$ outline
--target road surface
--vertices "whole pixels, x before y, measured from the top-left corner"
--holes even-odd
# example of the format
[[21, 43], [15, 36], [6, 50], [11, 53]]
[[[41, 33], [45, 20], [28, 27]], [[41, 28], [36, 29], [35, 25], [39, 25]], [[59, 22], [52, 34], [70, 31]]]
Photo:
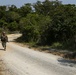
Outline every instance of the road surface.
[[[5, 73], [5, 75], [76, 75], [76, 62], [70, 62], [69, 60], [65, 60], [62, 58], [61, 57], [46, 53], [33, 50], [34, 49], [30, 49], [26, 47], [23, 47], [13, 42], [9, 42], [8, 44], [7, 42], [7, 50], [5, 51], [1, 49], [3, 49], [1, 45], [0, 46], [0, 51], [1, 59], [3, 62], [6, 68], [4, 69], [7, 70], [10, 72], [9, 74]], [[16, 38], [19, 36], [17, 36], [13, 34], [14, 35], [9, 36], [9, 40], [11, 41]]]

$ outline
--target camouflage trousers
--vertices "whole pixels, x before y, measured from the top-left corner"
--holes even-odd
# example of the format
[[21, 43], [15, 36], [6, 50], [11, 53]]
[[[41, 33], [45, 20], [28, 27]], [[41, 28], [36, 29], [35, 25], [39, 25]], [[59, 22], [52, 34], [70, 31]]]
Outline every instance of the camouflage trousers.
[[6, 42], [2, 42], [2, 47], [3, 45], [4, 50], [6, 50]]

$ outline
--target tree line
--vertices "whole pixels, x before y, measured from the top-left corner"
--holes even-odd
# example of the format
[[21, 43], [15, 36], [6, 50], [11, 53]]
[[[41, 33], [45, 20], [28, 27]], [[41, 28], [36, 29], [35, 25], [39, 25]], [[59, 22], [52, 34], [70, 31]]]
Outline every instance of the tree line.
[[76, 48], [76, 5], [74, 4], [62, 4], [62, 2], [57, 0], [54, 1], [46, 0], [42, 2], [41, 1], [37, 1], [37, 2], [33, 4], [29, 3], [25, 4], [19, 8], [18, 9], [15, 5], [7, 6], [0, 6], [0, 31], [2, 30], [6, 30], [10, 32], [16, 31], [20, 31], [22, 34], [22, 40], [25, 42], [33, 42], [37, 45], [51, 45], [56, 42], [58, 42], [68, 47], [68, 46], [74, 48]]

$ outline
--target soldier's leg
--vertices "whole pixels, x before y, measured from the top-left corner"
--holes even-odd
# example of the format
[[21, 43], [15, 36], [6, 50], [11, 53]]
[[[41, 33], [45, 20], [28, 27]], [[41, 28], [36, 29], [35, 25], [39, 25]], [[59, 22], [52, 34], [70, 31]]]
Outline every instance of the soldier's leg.
[[4, 42], [4, 50], [6, 50], [6, 42]]
[[6, 42], [2, 42], [2, 46], [4, 47], [4, 50], [6, 50]]

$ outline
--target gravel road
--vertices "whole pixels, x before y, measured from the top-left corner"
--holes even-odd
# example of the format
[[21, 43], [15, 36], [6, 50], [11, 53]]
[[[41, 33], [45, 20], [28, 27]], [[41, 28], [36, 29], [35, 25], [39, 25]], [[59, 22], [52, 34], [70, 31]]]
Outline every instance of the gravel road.
[[[11, 74], [12, 75], [76, 75], [76, 62], [71, 61], [73, 62], [68, 61], [70, 60], [65, 60], [62, 58], [61, 57], [46, 53], [37, 51], [35, 51], [26, 47], [22, 47], [15, 43], [11, 42], [10, 41], [7, 45], [7, 50], [5, 51], [1, 50], [1, 53], [3, 53], [3, 55], [1, 55], [1, 61], [2, 59], [5, 64], [8, 70]], [[9, 37], [12, 42], [12, 39], [18, 37], [16, 36], [9, 36]], [[2, 48], [0, 45], [1, 49], [2, 49]]]

